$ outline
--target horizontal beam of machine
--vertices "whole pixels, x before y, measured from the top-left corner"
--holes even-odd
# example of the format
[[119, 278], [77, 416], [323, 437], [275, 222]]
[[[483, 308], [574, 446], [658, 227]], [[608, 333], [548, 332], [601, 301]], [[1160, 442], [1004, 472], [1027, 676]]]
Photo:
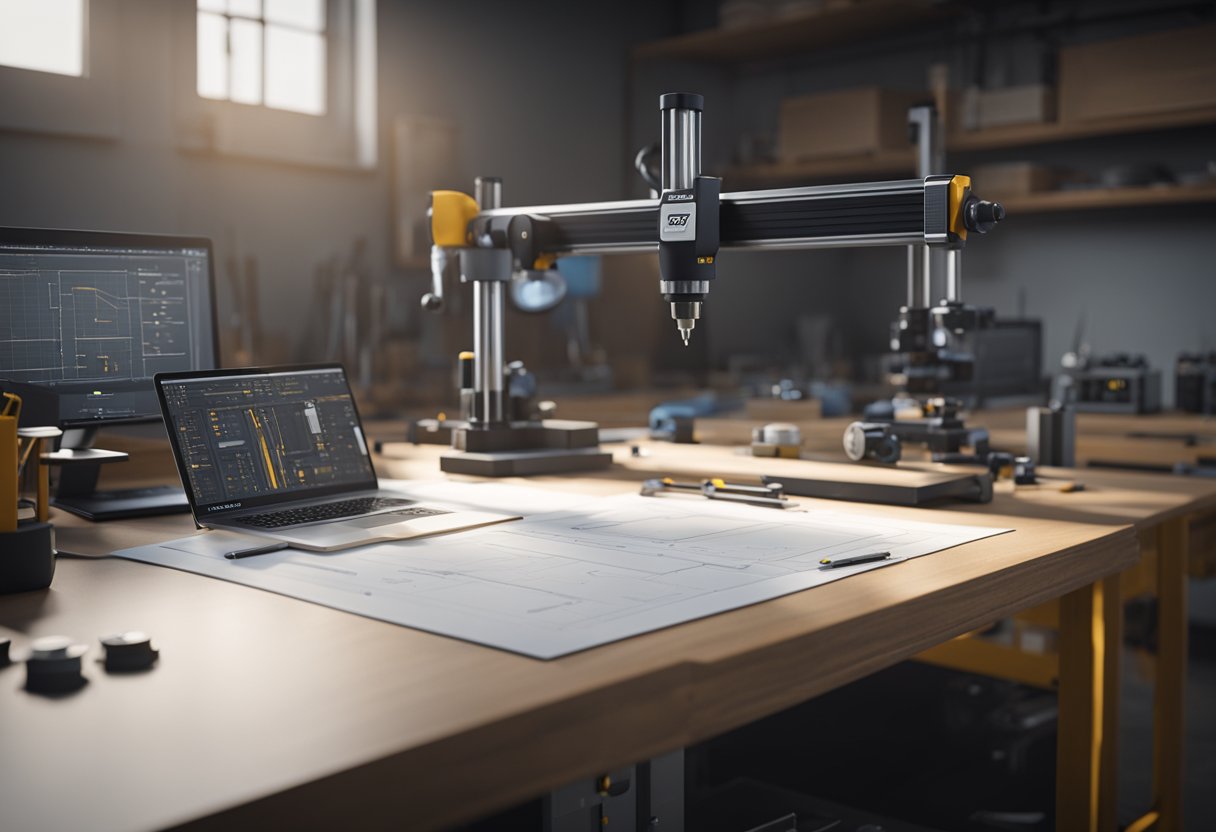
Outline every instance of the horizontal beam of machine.
[[[722, 194], [720, 204], [720, 242], [722, 248], [814, 248], [924, 244], [924, 181], [915, 180], [748, 191]], [[604, 253], [651, 252], [657, 248], [658, 200], [632, 200], [627, 201], [504, 208], [480, 213], [474, 223], [524, 214], [549, 221], [547, 230], [538, 228], [538, 248], [550, 253]]]

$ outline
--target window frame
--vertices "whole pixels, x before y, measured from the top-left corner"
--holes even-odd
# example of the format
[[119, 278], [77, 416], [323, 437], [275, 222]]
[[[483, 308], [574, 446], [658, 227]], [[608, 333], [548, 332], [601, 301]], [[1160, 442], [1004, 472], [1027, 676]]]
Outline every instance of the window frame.
[[175, 88], [177, 120], [175, 132], [178, 147], [187, 152], [209, 153], [341, 169], [369, 170], [376, 167], [375, 0], [329, 0], [326, 4], [326, 111], [321, 116], [200, 96], [197, 91], [197, 3], [193, 0], [179, 0], [176, 38], [179, 45]]
[[83, 73], [80, 77], [0, 65], [0, 129], [25, 132], [116, 140], [120, 135], [118, 46], [121, 23], [118, 0], [82, 0], [84, 17]]

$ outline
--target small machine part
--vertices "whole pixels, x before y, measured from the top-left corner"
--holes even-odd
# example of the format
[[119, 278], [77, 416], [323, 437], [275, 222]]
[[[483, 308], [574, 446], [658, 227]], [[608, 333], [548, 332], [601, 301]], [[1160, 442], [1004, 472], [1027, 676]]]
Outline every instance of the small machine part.
[[869, 459], [888, 464], [894, 464], [901, 458], [902, 448], [899, 438], [888, 430], [891, 423], [879, 423], [855, 421], [848, 426], [844, 432], [843, 447], [849, 459], [856, 462]]
[[158, 659], [159, 651], [153, 648], [149, 636], [139, 631], [128, 631], [123, 633], [102, 637], [100, 641], [105, 651], [104, 665], [107, 672], [130, 672], [150, 669]]
[[1013, 475], [1015, 485], [1032, 485], [1037, 483], [1036, 468], [1034, 461], [1029, 456], [1020, 456], [1015, 458]]
[[71, 638], [64, 636], [48, 636], [34, 640], [26, 663], [27, 671], [26, 690], [36, 693], [48, 694], [67, 693], [83, 687], [87, 680], [82, 674], [82, 657], [88, 650], [87, 645], [73, 642]]
[[1072, 406], [1056, 403], [1050, 407], [1032, 407], [1027, 409], [1027, 423], [1026, 427], [1027, 441], [1026, 451], [1029, 458], [1038, 465], [1061, 467], [1075, 467], [1075, 410]]
[[474, 353], [470, 351], [463, 351], [458, 355], [460, 403], [460, 418], [467, 423], [474, 418], [477, 398], [474, 381]]
[[695, 419], [708, 416], [725, 411], [736, 405], [732, 400], [724, 399], [713, 393], [705, 393], [683, 400], [664, 402], [652, 408], [648, 416], [648, 424], [651, 438], [678, 443], [695, 443], [694, 433]]
[[1182, 353], [1177, 358], [1175, 374], [1175, 408], [1184, 412], [1211, 415], [1216, 414], [1216, 352], [1210, 352], [1205, 355], [1200, 353]]
[[537, 399], [538, 386], [536, 376], [527, 370], [523, 362], [517, 360], [509, 363], [506, 368], [508, 396], [508, 417], [511, 422], [527, 422], [541, 419]]
[[1159, 370], [1150, 369], [1146, 356], [1120, 353], [1097, 358], [1082, 357], [1078, 359], [1074, 368], [1066, 368], [1062, 374], [1071, 394], [1071, 402], [1078, 412], [1089, 412], [1131, 414], [1158, 413], [1161, 407], [1161, 374]]
[[781, 483], [771, 482], [758, 486], [729, 483], [720, 478], [708, 479], [698, 483], [676, 481], [669, 477], [648, 479], [642, 484], [640, 492], [642, 496], [658, 496], [665, 493], [697, 493], [709, 499], [724, 500], [768, 507], [783, 508], [789, 507], [791, 503], [784, 495], [784, 487]]
[[[934, 461], [953, 463], [984, 463], [990, 450], [987, 430], [979, 427], [967, 427], [962, 419], [960, 401], [948, 398], [934, 398], [921, 402], [909, 399], [912, 408], [894, 407], [905, 400], [882, 401], [867, 406], [864, 412], [868, 425], [885, 427], [886, 434], [896, 437], [902, 446], [918, 444], [929, 450]], [[866, 446], [855, 444], [860, 440], [846, 441], [846, 454], [852, 446], [866, 459], [862, 449]], [[871, 442], [877, 442], [877, 436], [871, 432]], [[853, 426], [846, 429], [846, 438]], [[878, 445], [871, 445], [877, 451]], [[872, 456], [881, 461], [882, 457]]]
[[801, 430], [795, 425], [790, 423], [771, 423], [753, 430], [751, 449], [753, 456], [797, 459], [801, 456], [802, 444]]
[[992, 452], [988, 455], [987, 462], [988, 468], [994, 480], [1009, 478], [1014, 477], [1014, 470], [1015, 458], [1013, 454], [1005, 452]]

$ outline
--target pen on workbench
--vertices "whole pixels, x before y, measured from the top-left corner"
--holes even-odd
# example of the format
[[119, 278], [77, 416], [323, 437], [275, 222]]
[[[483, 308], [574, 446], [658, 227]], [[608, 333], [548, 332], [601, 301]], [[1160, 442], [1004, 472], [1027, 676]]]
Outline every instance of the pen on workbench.
[[822, 558], [819, 563], [828, 568], [834, 568], [883, 560], [888, 559], [891, 555], [890, 551], [873, 553], [845, 557], [833, 559], [831, 558]]
[[277, 542], [247, 549], [230, 551], [224, 554], [225, 559], [235, 560], [282, 550], [288, 548], [289, 544], [281, 542]]

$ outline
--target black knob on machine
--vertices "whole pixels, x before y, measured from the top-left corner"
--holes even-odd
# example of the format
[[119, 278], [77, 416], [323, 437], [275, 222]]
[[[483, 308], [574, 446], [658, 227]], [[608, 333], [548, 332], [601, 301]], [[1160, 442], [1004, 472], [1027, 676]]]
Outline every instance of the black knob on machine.
[[140, 631], [130, 631], [101, 638], [101, 643], [105, 650], [105, 669], [110, 672], [126, 672], [146, 670], [152, 667], [160, 653], [152, 648], [149, 636]]
[[861, 461], [868, 458], [891, 465], [898, 461], [901, 455], [901, 445], [898, 437], [890, 433], [887, 425], [879, 423], [853, 422], [846, 428], [843, 439], [845, 454], [853, 461]]
[[72, 692], [84, 686], [88, 681], [82, 674], [81, 658], [88, 649], [86, 645], [76, 643], [68, 636], [48, 636], [33, 641], [31, 653], [26, 663], [27, 671], [26, 690], [36, 693], [51, 694]]
[[1005, 218], [1005, 210], [1000, 202], [991, 202], [977, 198], [972, 198], [966, 202], [964, 209], [964, 223], [968, 230], [983, 234], [991, 230], [999, 222]]

